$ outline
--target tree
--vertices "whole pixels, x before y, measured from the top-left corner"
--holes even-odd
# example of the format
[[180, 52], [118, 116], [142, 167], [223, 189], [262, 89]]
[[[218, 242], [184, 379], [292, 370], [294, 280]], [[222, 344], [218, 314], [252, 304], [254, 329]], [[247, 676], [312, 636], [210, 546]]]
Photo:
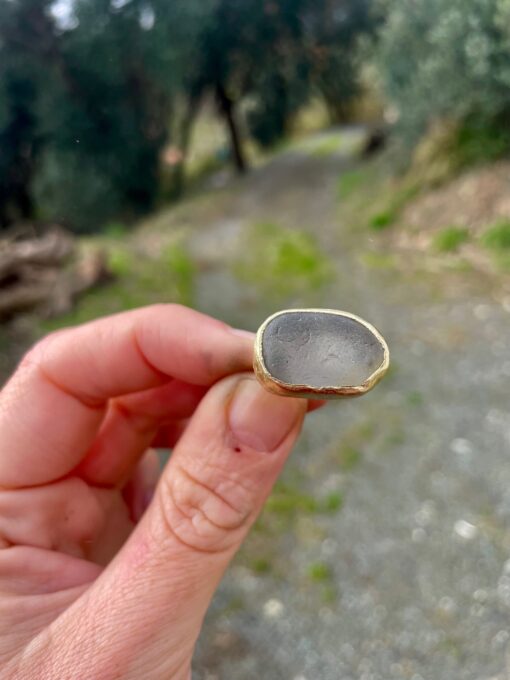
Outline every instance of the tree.
[[377, 60], [387, 95], [398, 109], [400, 128], [412, 143], [436, 120], [444, 118], [467, 122], [471, 125], [493, 127], [501, 132], [507, 131], [510, 112], [510, 3], [506, 0], [449, 0], [448, 4], [440, 0], [394, 0], [389, 5], [389, 13], [381, 34], [380, 47]]
[[34, 208], [30, 188], [40, 147], [40, 138], [37, 121], [37, 109], [39, 93], [39, 82], [43, 76], [40, 60], [36, 56], [50, 54], [53, 48], [48, 31], [47, 11], [50, 3], [39, 0], [20, 0], [16, 3], [4, 1], [0, 3], [0, 227], [4, 227], [13, 221], [33, 216]]
[[[79, 230], [96, 228], [113, 216], [132, 217], [153, 207], [158, 197], [160, 154], [166, 140], [175, 97], [181, 86], [184, 71], [193, 60], [197, 33], [207, 12], [207, 2], [167, 2], [163, 0], [74, 0], [72, 21], [67, 27], [59, 26], [50, 12], [52, 3], [38, 0], [0, 0], [0, 7], [7, 20], [0, 27], [0, 51], [6, 55], [0, 68], [0, 88], [7, 93], [4, 117], [0, 130], [14, 148], [5, 162], [11, 170], [2, 173], [7, 193], [16, 198], [11, 168], [20, 167], [19, 161], [33, 137], [38, 143], [38, 154], [30, 152], [30, 172], [25, 172], [21, 184], [30, 204], [36, 203], [38, 216], [62, 221]], [[35, 213], [31, 204], [24, 210], [20, 194], [15, 209], [2, 199], [5, 222], [25, 213]], [[25, 84], [22, 93], [13, 86], [20, 80]]]

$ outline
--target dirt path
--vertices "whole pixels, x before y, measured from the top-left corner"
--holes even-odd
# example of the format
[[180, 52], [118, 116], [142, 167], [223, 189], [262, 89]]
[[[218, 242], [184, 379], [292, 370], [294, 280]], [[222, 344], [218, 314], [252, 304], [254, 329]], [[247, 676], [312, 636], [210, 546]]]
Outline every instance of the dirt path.
[[[351, 151], [359, 139], [357, 131], [344, 132], [337, 151], [323, 151], [331, 138], [325, 135], [286, 152], [218, 198], [218, 204], [201, 228], [190, 219], [189, 249], [201, 264], [197, 306], [234, 324], [254, 329], [269, 313], [286, 306], [318, 305], [354, 311], [378, 325], [390, 343], [394, 369], [388, 379], [365, 399], [334, 404], [309, 418], [301, 443], [287, 466], [285, 479], [249, 542], [226, 576], [208, 618], [195, 661], [195, 678], [206, 680], [503, 680], [510, 631], [510, 440], [509, 399], [510, 355], [509, 310], [493, 299], [485, 283], [466, 274], [450, 275], [403, 274], [399, 266], [384, 267], [368, 234], [354, 234], [343, 221], [336, 189], [340, 173], [351, 166]], [[334, 276], [327, 285], [277, 293], [233, 273], [234, 264], [251, 248], [250, 229], [257, 222], [271, 222], [279, 228], [299, 229], [314, 235]], [[261, 272], [267, 273], [267, 261], [260, 261]]]

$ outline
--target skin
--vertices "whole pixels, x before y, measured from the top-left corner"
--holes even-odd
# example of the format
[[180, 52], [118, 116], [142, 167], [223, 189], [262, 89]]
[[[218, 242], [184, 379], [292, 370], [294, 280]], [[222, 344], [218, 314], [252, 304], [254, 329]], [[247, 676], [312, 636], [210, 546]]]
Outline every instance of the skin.
[[[0, 395], [0, 675], [4, 679], [112, 680], [116, 679], [189, 680], [192, 654], [209, 602], [225, 570], [257, 516], [299, 434], [308, 404], [304, 400], [283, 398], [264, 392], [251, 373], [253, 337], [184, 307], [163, 304], [113, 316], [48, 336], [28, 353]], [[172, 456], [161, 474], [153, 446], [173, 447]]]

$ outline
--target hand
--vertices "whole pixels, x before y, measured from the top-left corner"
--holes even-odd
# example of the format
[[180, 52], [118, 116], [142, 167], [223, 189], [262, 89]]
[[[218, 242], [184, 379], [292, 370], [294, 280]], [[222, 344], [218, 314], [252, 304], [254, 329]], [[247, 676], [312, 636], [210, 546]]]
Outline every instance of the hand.
[[[185, 308], [171, 305], [133, 311], [53, 334], [41, 342], [27, 355], [0, 395], [0, 677], [7, 679], [39, 680], [188, 679], [193, 650], [207, 607], [224, 571], [257, 516], [298, 435], [306, 409], [306, 401], [272, 396], [260, 387], [250, 372], [254, 339], [215, 320]], [[175, 447], [151, 497], [158, 474], [157, 456], [150, 445]]]

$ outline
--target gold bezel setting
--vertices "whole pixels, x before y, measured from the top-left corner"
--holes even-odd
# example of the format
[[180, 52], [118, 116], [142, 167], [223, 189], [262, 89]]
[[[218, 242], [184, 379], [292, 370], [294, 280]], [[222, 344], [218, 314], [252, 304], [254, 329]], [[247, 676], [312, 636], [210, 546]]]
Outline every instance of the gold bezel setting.
[[[384, 376], [389, 368], [390, 360], [389, 348], [384, 338], [373, 325], [356, 315], [351, 313], [338, 310], [315, 308], [307, 309], [290, 309], [277, 312], [266, 319], [257, 331], [255, 342], [253, 367], [259, 382], [269, 391], [282, 396], [300, 397], [312, 399], [336, 399], [360, 396], [370, 391]], [[265, 365], [263, 355], [263, 335], [270, 322], [279, 316], [292, 313], [318, 313], [333, 314], [351, 319], [359, 323], [366, 328], [377, 338], [383, 349], [383, 360], [379, 367], [360, 385], [342, 386], [332, 386], [316, 387], [304, 384], [293, 384], [282, 382], [269, 373]]]

